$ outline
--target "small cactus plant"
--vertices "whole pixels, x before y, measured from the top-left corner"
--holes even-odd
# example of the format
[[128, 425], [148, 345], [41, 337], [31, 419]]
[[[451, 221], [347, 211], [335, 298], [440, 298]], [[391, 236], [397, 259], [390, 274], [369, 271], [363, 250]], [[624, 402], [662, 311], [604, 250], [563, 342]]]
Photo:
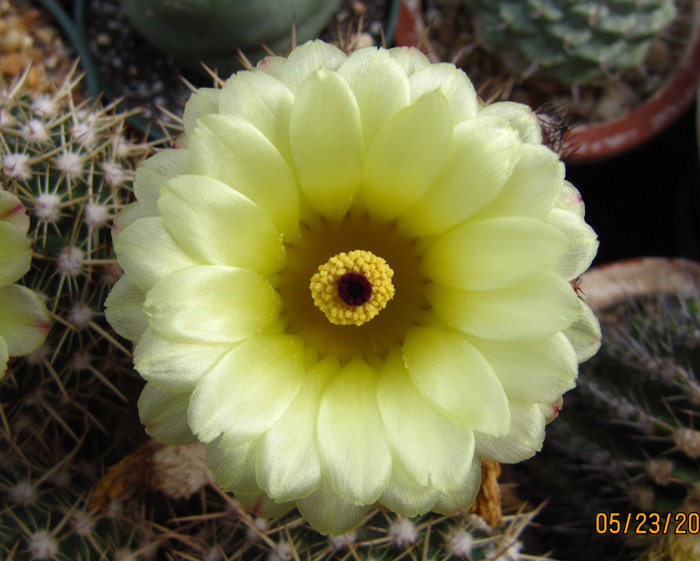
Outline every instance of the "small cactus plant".
[[340, 6], [340, 0], [293, 0], [282, 3], [271, 1], [248, 2], [237, 0], [187, 0], [174, 3], [164, 3], [158, 0], [120, 0], [124, 10], [133, 24], [148, 41], [164, 52], [196, 70], [201, 70], [201, 62], [226, 71], [238, 68], [238, 53], [240, 48], [255, 63], [269, 53], [259, 45], [264, 44], [273, 51], [284, 51], [289, 45], [292, 34], [291, 29], [294, 24], [297, 39], [300, 43], [317, 36]]
[[656, 37], [675, 19], [676, 9], [673, 0], [608, 0], [603, 2], [596, 0], [510, 0], [495, 2], [487, 0], [464, 0], [473, 15], [477, 33], [488, 47], [499, 50], [505, 62], [526, 77], [535, 74], [556, 78], [565, 83], [587, 84], [604, 80], [624, 69], [640, 66], [648, 54]]

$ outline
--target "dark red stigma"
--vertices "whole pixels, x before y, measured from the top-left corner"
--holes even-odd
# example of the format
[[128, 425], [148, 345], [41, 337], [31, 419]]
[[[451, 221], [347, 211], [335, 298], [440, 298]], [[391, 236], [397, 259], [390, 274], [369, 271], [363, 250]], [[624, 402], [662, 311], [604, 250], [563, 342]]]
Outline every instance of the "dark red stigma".
[[372, 286], [368, 279], [363, 275], [356, 272], [343, 274], [338, 283], [338, 291], [340, 298], [349, 305], [359, 306], [370, 300], [372, 293]]

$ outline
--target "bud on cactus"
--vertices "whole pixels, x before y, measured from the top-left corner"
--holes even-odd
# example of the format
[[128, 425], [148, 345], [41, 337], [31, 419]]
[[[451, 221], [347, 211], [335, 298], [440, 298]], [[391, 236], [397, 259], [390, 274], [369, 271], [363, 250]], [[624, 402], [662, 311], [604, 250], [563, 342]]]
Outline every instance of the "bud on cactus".
[[510, 0], [495, 2], [488, 0], [463, 0], [473, 14], [477, 33], [488, 47], [498, 50], [506, 63], [525, 76], [537, 74], [556, 78], [566, 83], [588, 84], [609, 78], [621, 70], [641, 65], [648, 54], [656, 38], [676, 16], [675, 2], [667, 0], [610, 0], [602, 2], [595, 0]]

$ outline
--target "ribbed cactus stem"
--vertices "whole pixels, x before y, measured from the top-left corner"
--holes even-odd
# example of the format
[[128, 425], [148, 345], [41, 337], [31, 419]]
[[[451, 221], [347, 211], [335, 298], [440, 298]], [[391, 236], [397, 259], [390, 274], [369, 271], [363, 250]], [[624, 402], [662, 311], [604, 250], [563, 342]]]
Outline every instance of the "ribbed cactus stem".
[[631, 0], [505, 0], [496, 2], [489, 0], [464, 0], [473, 15], [477, 34], [488, 48], [498, 50], [505, 62], [525, 77], [535, 74], [552, 77], [566, 83], [588, 84], [613, 77], [621, 70], [640, 66], [648, 55], [655, 41], [676, 16], [675, 2], [667, 0], [646, 0], [642, 2]]

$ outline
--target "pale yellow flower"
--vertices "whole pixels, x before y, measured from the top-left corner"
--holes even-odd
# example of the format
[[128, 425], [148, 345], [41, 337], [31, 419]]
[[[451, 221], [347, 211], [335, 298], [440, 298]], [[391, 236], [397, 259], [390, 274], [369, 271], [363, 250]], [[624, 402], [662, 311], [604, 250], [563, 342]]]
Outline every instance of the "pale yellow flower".
[[557, 155], [543, 145], [537, 118], [527, 107], [509, 102], [483, 106], [467, 76], [450, 64], [431, 64], [418, 50], [366, 48], [348, 55], [318, 40], [296, 48], [287, 59], [269, 56], [253, 71], [238, 72], [220, 90], [202, 89], [190, 99], [183, 117], [185, 133], [173, 149], [158, 153], [138, 170], [134, 187], [138, 201], [117, 218], [113, 235], [119, 262], [125, 272], [107, 300], [107, 318], [119, 333], [135, 342], [135, 367], [148, 382], [138, 406], [149, 433], [167, 443], [207, 442], [207, 461], [219, 484], [261, 513], [281, 512], [295, 504], [314, 528], [337, 535], [352, 530], [376, 501], [408, 517], [431, 510], [450, 514], [470, 507], [480, 484], [480, 457], [517, 463], [541, 449], [545, 423], [561, 394], [574, 386], [579, 363], [596, 352], [600, 336], [597, 321], [569, 283], [588, 267], [598, 247], [595, 234], [584, 220], [580, 194], [564, 178], [564, 167]]
[[24, 207], [15, 195], [0, 188], [0, 378], [5, 374], [9, 357], [26, 355], [38, 349], [44, 342], [50, 326], [50, 317], [45, 304], [31, 289], [15, 283], [31, 268], [32, 250], [26, 235], [29, 227], [29, 220]]

